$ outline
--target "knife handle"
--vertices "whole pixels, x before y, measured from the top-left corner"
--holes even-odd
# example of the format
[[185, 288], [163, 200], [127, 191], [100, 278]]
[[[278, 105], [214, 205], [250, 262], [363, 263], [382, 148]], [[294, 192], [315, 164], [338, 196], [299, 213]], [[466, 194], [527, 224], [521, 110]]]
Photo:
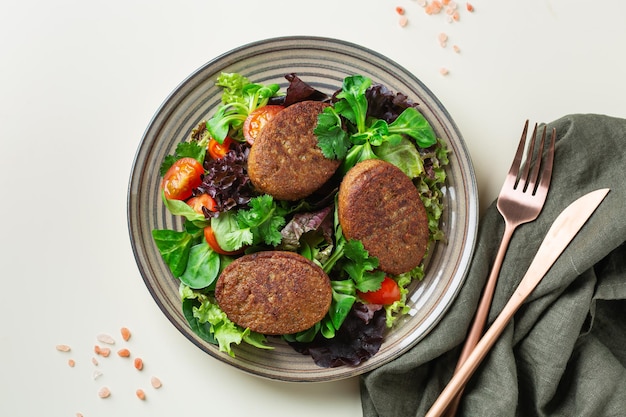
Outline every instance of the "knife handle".
[[496, 319], [483, 336], [467, 359], [455, 373], [450, 381], [428, 412], [425, 417], [440, 417], [463, 388], [502, 333], [514, 315], [528, 296], [534, 287], [523, 286], [523, 281]]

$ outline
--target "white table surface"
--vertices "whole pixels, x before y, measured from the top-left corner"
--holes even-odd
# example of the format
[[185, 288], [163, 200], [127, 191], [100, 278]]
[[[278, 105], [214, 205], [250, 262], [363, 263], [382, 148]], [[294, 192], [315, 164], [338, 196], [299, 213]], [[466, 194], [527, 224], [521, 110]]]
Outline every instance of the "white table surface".
[[[468, 13], [459, 1], [461, 21], [449, 24], [444, 15], [427, 16], [415, 0], [319, 0], [315, 2], [231, 0], [189, 1], [86, 1], [0, 0], [0, 158], [2, 238], [0, 257], [2, 288], [0, 296], [0, 415], [5, 416], [147, 416], [201, 415], [312, 416], [361, 416], [358, 379], [316, 384], [281, 383], [252, 376], [218, 362], [193, 345], [168, 322], [146, 289], [133, 259], [126, 222], [126, 193], [132, 161], [146, 125], [165, 97], [188, 75], [214, 57], [240, 45], [264, 38], [289, 35], [327, 36], [355, 42], [389, 56], [416, 74], [444, 104], [463, 134], [475, 165], [482, 209], [495, 198], [511, 160], [524, 120], [547, 122], [570, 113], [602, 113], [620, 117], [626, 116], [626, 61], [624, 57], [626, 3], [616, 0], [597, 2], [571, 0], [473, 1], [475, 13]], [[122, 346], [118, 331], [124, 325], [134, 332], [127, 346], [146, 363], [142, 373], [114, 354], [95, 367], [91, 362], [97, 333], [110, 333], [119, 339], [114, 351]], [[408, 26], [399, 26], [395, 6], [405, 7]], [[100, 386], [108, 386], [113, 394], [104, 401], [96, 395]], [[163, 387], [157, 391], [148, 384], [152, 374], [162, 379]], [[441, 31], [449, 35], [448, 47], [442, 48], [436, 38]], [[59, 342], [72, 346], [70, 354], [55, 351]], [[135, 399], [135, 388], [145, 389], [147, 401]], [[438, 73], [441, 66], [450, 69], [447, 77]], [[68, 367], [67, 359], [75, 359], [75, 368]], [[452, 44], [460, 46], [460, 54], [452, 51]], [[103, 374], [94, 380], [95, 369]]]

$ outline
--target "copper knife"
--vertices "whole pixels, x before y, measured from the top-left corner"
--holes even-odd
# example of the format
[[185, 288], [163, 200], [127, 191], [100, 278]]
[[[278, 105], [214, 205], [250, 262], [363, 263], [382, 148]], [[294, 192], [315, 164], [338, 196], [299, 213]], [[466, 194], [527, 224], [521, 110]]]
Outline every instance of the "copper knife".
[[457, 371], [428, 412], [425, 417], [440, 417], [446, 410], [448, 406], [468, 381], [480, 364], [514, 315], [579, 231], [595, 211], [610, 190], [605, 187], [589, 193], [579, 198], [562, 211], [552, 224], [538, 250], [529, 268], [515, 291], [496, 319], [479, 341], [467, 359]]

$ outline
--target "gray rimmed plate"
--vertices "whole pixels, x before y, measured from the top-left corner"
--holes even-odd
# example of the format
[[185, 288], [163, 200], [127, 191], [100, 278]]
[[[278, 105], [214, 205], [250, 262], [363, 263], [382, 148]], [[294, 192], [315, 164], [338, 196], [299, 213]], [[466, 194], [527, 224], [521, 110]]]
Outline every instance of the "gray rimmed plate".
[[[138, 148], [131, 174], [128, 193], [128, 226], [135, 258], [146, 286], [165, 315], [187, 338], [211, 356], [249, 373], [271, 379], [299, 382], [313, 382], [337, 380], [362, 374], [396, 358], [421, 340], [443, 316], [460, 289], [470, 262], [476, 237], [478, 220], [477, 188], [472, 164], [463, 139], [451, 117], [435, 96], [413, 75], [398, 64], [378, 53], [349, 42], [319, 37], [284, 37], [259, 41], [237, 48], [210, 61], [182, 82], [163, 103], [151, 121]], [[380, 350], [375, 356], [356, 367], [320, 368], [309, 357], [298, 353], [278, 338], [269, 338], [275, 350], [262, 350], [243, 344], [235, 348], [236, 357], [230, 357], [194, 334], [183, 316], [178, 290], [179, 284], [162, 260], [150, 233], [154, 229], [182, 229], [181, 219], [171, 215], [161, 202], [159, 167], [165, 156], [174, 152], [177, 144], [187, 138], [192, 129], [214, 112], [221, 99], [221, 89], [213, 84], [221, 72], [237, 72], [258, 83], [279, 83], [285, 89], [288, 84], [284, 77], [287, 73], [295, 73], [306, 82], [327, 93], [337, 90], [346, 76], [360, 74], [386, 86], [393, 91], [401, 92], [420, 104], [419, 108], [439, 137], [446, 141], [451, 151], [445, 190], [445, 208], [441, 225], [447, 240], [436, 244], [428, 261], [425, 280], [412, 286], [410, 295], [411, 313], [389, 331]]]

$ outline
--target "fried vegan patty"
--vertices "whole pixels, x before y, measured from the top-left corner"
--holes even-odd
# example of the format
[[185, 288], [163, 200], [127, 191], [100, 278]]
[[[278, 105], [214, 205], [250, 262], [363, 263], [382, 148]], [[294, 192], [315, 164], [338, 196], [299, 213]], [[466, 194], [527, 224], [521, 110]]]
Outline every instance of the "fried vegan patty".
[[429, 234], [427, 214], [419, 193], [409, 177], [393, 164], [377, 159], [362, 161], [348, 171], [341, 184], [338, 199], [338, 216], [345, 238], [360, 240], [370, 255], [379, 259], [379, 269], [394, 275], [407, 272], [419, 265], [424, 257], [429, 241]]
[[216, 283], [215, 296], [218, 304], [231, 321], [245, 328], [249, 328], [253, 331], [269, 335], [290, 334], [305, 330], [311, 327], [325, 316], [330, 306], [332, 295], [329, 277], [320, 267], [297, 253], [281, 251], [265, 251], [243, 256], [235, 260], [224, 269]]
[[317, 138], [313, 131], [317, 124], [318, 116], [328, 104], [315, 101], [304, 101], [290, 106], [281, 111], [264, 126], [251, 149], [248, 160], [248, 174], [253, 184], [260, 192], [269, 194], [280, 200], [295, 201], [306, 197], [314, 192], [330, 179], [340, 164], [340, 160], [332, 160], [325, 157], [317, 145]]

